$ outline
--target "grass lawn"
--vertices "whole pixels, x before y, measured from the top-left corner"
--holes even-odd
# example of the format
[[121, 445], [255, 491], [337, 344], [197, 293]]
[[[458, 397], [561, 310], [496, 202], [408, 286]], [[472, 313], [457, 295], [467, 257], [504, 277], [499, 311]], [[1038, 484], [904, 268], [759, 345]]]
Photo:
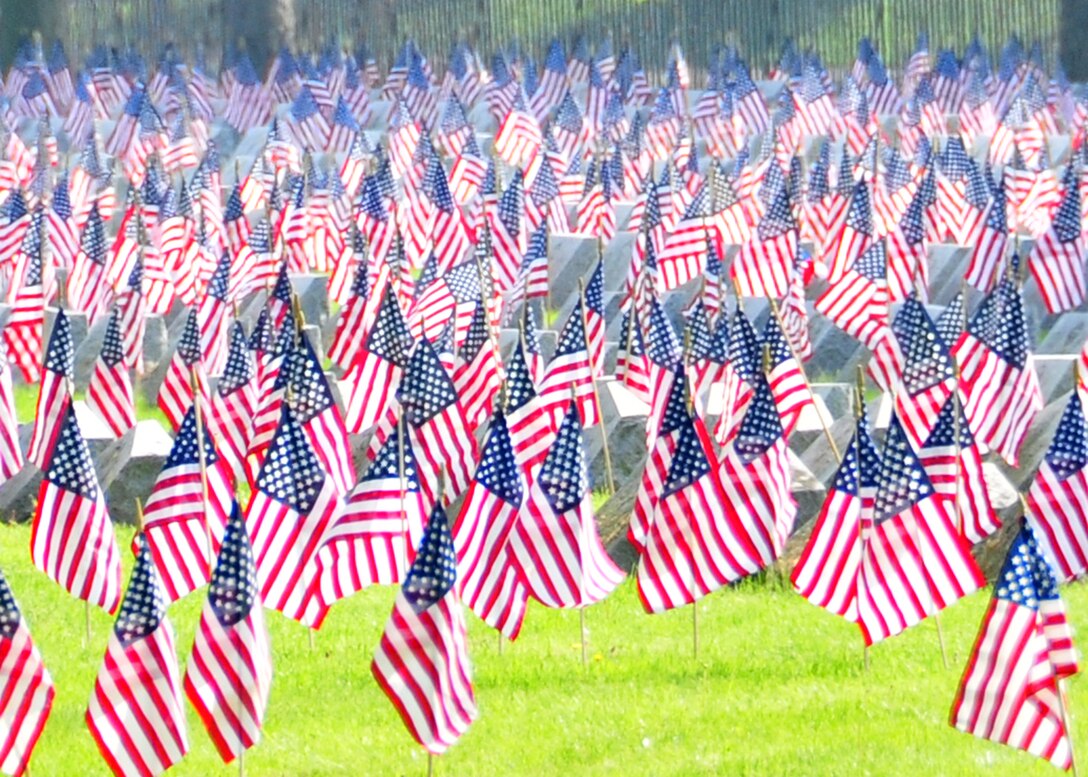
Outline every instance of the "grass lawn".
[[[943, 669], [932, 620], [873, 650], [871, 670], [863, 670], [860, 638], [853, 628], [814, 608], [776, 580], [747, 583], [715, 594], [699, 605], [700, 656], [691, 657], [691, 608], [655, 617], [642, 614], [632, 580], [586, 615], [592, 660], [588, 670], [581, 666], [577, 613], [531, 608], [520, 640], [499, 650], [496, 635], [470, 615], [470, 634], [480, 718], [456, 747], [436, 762], [436, 774], [530, 775], [703, 774], [740, 775], [1050, 775], [1054, 768], [1018, 752], [956, 733], [945, 720], [989, 593], [981, 593], [952, 607], [941, 619], [953, 668]], [[336, 606], [311, 649], [304, 628], [270, 612], [276, 676], [263, 741], [245, 756], [249, 775], [424, 775], [427, 762], [370, 676], [369, 661], [392, 603], [393, 589], [372, 589]], [[83, 646], [84, 607], [30, 566], [26, 526], [0, 526], [0, 560], [58, 688], [54, 711], [31, 762], [34, 775], [107, 775], [82, 718], [112, 620], [102, 612], [92, 611], [92, 642]], [[232, 775], [238, 767], [222, 765], [199, 721], [189, 709], [191, 752], [172, 775]], [[203, 599], [199, 592], [170, 607], [181, 660], [187, 657]], [[1088, 753], [1088, 698], [1076, 678], [1071, 685], [1078, 752]], [[1075, 586], [1064, 589], [1074, 624], [1088, 623], [1088, 588]], [[118, 538], [126, 548], [132, 535], [125, 527]]]

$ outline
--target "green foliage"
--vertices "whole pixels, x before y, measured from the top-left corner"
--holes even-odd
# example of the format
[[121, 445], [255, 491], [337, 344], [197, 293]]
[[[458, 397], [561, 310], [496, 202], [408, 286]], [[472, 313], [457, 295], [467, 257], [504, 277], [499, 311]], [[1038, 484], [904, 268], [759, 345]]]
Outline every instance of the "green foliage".
[[[941, 619], [952, 668], [943, 669], [932, 619], [871, 651], [871, 670], [863, 669], [861, 641], [855, 628], [815, 608], [788, 589], [788, 581], [772, 572], [770, 581], [752, 580], [698, 603], [699, 658], [692, 658], [692, 608], [651, 616], [642, 613], [632, 580], [585, 614], [590, 653], [588, 669], [580, 664], [579, 613], [531, 607], [520, 639], [499, 649], [497, 635], [469, 614], [470, 645], [480, 717], [459, 744], [435, 763], [435, 774], [510, 775], [568, 774], [739, 775], [1053, 775], [1053, 768], [1024, 754], [955, 732], [947, 724], [948, 711], [989, 595], [981, 592], [945, 612]], [[369, 661], [393, 602], [394, 588], [370, 589], [336, 606], [311, 649], [304, 628], [269, 611], [276, 674], [263, 740], [245, 756], [248, 775], [424, 774], [427, 761], [370, 675]], [[84, 607], [30, 566], [26, 526], [0, 527], [0, 548], [6, 573], [58, 688], [54, 710], [30, 765], [34, 773], [58, 777], [108, 774], [82, 719], [111, 625], [111, 617], [93, 610], [91, 645], [83, 645]], [[189, 710], [190, 754], [170, 775], [235, 775], [238, 767], [222, 765], [197, 717]], [[200, 591], [170, 607], [181, 662], [188, 657], [203, 598]], [[1075, 585], [1064, 590], [1074, 625], [1088, 620], [1088, 589]], [[1088, 700], [1076, 678], [1071, 687], [1075, 718], [1088, 716]], [[1088, 752], [1088, 736], [1077, 737], [1078, 752]], [[132, 534], [121, 528], [119, 542], [127, 548]]]

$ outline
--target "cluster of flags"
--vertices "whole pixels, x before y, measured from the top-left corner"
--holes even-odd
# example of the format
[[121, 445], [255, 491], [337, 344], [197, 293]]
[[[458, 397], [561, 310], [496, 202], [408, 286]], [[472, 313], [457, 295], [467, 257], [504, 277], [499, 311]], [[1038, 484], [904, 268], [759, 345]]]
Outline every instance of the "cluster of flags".
[[[699, 92], [679, 45], [673, 49], [665, 84], [654, 90], [633, 51], [549, 44], [541, 67], [521, 48], [499, 51], [487, 64], [466, 44], [453, 47], [443, 76], [410, 41], [383, 78], [369, 54], [280, 52], [263, 81], [243, 54], [213, 79], [168, 51], [155, 66], [98, 52], [73, 76], [62, 49], [23, 52], [5, 82], [0, 131], [0, 290], [11, 309], [0, 344], [0, 483], [29, 461], [44, 473], [31, 535], [33, 563], [73, 595], [118, 616], [86, 717], [104, 758], [117, 774], [159, 774], [186, 754], [183, 689], [227, 762], [258, 741], [273, 671], [262, 607], [318, 630], [337, 602], [370, 585], [401, 585], [371, 668], [415, 739], [433, 755], [450, 747], [477, 717], [462, 603], [511, 640], [521, 633], [530, 599], [552, 608], [584, 608], [609, 596], [625, 575], [607, 555], [594, 517], [585, 429], [604, 425], [601, 398], [611, 328], [619, 332], [612, 384], [646, 406], [647, 455], [628, 529], [640, 599], [649, 614], [686, 605], [777, 562], [794, 530], [789, 441], [804, 415], [819, 412], [802, 365], [811, 357], [810, 307], [870, 351], [869, 378], [891, 397], [892, 419], [878, 448], [859, 394], [856, 428], [791, 580], [811, 602], [857, 624], [866, 646], [896, 636], [983, 585], [970, 548], [1000, 527], [980, 469], [988, 451], [1014, 466], [1041, 403], [1021, 289], [1029, 273], [1050, 313], [1084, 303], [1087, 101], [1014, 39], [993, 67], [980, 43], [931, 58], [924, 39], [897, 83], [868, 41], [838, 84], [817, 57], [786, 46], [780, 65], [759, 84], [735, 48], [716, 51]], [[1056, 585], [1088, 567], [1088, 435], [1078, 391], [1028, 495], [1024, 520], [952, 713], [954, 726], [1069, 764], [1068, 732], [1057, 710], [1057, 680], [1077, 671]], [[156, 397], [175, 441], [143, 509], [134, 573], [123, 595], [118, 545], [75, 409], [71, 312], [105, 327], [85, 401], [117, 438], [135, 426], [133, 376], [144, 376], [143, 337], [148, 317], [180, 309], [181, 332]], [[3, 768], [22, 771], [49, 712], [53, 690], [6, 585], [0, 585], [0, 639], [21, 657], [8, 675], [32, 688], [24, 715], [4, 733]], [[539, 305], [552, 300], [549, 236], [573, 234], [597, 242], [599, 256], [567, 310], [550, 360], [541, 351]], [[984, 296], [972, 312], [963, 293], [935, 319], [927, 308], [929, 247], [946, 242], [971, 247], [964, 283]], [[299, 273], [323, 274], [339, 313], [328, 349], [310, 338], [291, 281]], [[167, 605], [205, 585], [209, 594], [184, 677], [177, 664]], [[252, 164], [226, 185], [213, 135], [227, 127], [264, 138]], [[29, 449], [19, 447], [11, 372], [41, 386]], [[1051, 163], [1049, 139], [1068, 134], [1074, 147], [1061, 171]], [[1025, 682], [1019, 696], [994, 700], [996, 679], [1003, 671]], [[681, 287], [690, 298], [679, 332], [667, 304]], [[370, 434], [360, 474], [348, 439]], [[747, 298], [770, 300], [761, 321], [746, 314]], [[260, 314], [247, 330], [237, 311], [257, 299]], [[1024, 265], [1012, 250], [1021, 236], [1035, 239]], [[496, 129], [486, 138], [468, 117], [486, 114]], [[1038, 656], [1016, 653], [1009, 644], [1030, 639]], [[606, 251], [626, 231], [629, 254]], [[74, 164], [61, 164], [57, 126]], [[58, 308], [46, 343], [45, 308]], [[504, 358], [500, 329], [515, 341]]]

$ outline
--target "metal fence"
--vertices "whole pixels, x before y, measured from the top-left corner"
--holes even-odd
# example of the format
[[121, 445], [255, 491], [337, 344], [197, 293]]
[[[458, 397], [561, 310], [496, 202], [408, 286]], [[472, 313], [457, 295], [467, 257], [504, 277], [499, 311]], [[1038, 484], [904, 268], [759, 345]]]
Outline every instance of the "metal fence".
[[[670, 41], [679, 38], [693, 67], [700, 68], [717, 45], [734, 42], [755, 68], [764, 69], [776, 61], [784, 40], [791, 37], [801, 49], [815, 49], [829, 67], [845, 68], [853, 60], [859, 38], [869, 36], [892, 68], [901, 65], [912, 52], [919, 31], [928, 31], [932, 50], [947, 46], [960, 50], [976, 34], [995, 55], [1013, 33], [1027, 44], [1037, 41], [1050, 62], [1057, 56], [1060, 0], [737, 0], [235, 0], [239, 2], [286, 3], [292, 7], [294, 24], [292, 47], [312, 51], [330, 42], [348, 48], [362, 41], [386, 64], [406, 37], [413, 37], [427, 54], [440, 63], [454, 40], [467, 39], [487, 53], [516, 40], [538, 55], [554, 34], [568, 42], [583, 34], [591, 43], [610, 33], [617, 47], [632, 46], [650, 71], [664, 67]], [[73, 0], [67, 5], [68, 23], [55, 31], [65, 36], [74, 57], [81, 59], [96, 42], [121, 47], [135, 46], [151, 57], [170, 41], [190, 56], [202, 49], [214, 67], [226, 44], [227, 16], [234, 5], [226, 0]]]

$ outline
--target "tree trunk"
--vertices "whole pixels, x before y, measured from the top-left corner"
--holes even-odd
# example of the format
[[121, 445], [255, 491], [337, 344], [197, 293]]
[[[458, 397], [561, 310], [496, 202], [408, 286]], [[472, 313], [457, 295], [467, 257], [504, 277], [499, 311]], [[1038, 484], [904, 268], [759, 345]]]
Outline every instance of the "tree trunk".
[[281, 46], [296, 47], [296, 29], [294, 0], [274, 0], [270, 2], [239, 2], [235, 0], [224, 0], [222, 16], [226, 33], [225, 42], [226, 48], [246, 52], [253, 62], [259, 74], [264, 73]]
[[1062, 0], [1059, 19], [1057, 20], [1059, 44], [1059, 54], [1061, 63], [1068, 77], [1074, 81], [1088, 80], [1088, 48], [1082, 36], [1088, 27], [1088, 0]]
[[[67, 28], [67, 0], [38, 0], [38, 2], [28, 2], [24, 0], [0, 0], [0, 60], [5, 68], [11, 64], [21, 43], [32, 38], [37, 33], [39, 37], [44, 36], [43, 45], [47, 47], [51, 45], [53, 36], [58, 32]], [[48, 56], [48, 47], [44, 53]]]

